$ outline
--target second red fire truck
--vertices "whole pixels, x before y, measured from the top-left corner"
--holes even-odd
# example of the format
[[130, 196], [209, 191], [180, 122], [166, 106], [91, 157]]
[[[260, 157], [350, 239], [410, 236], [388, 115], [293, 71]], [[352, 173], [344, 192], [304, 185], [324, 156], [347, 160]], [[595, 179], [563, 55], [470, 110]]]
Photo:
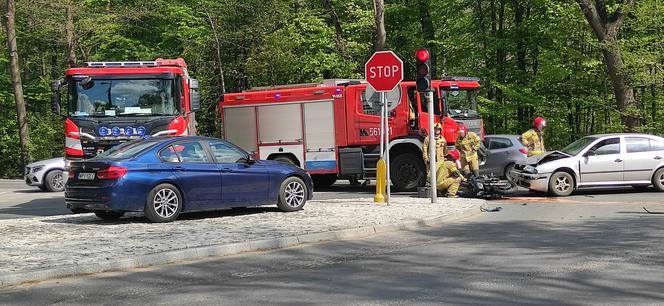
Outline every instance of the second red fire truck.
[[[321, 83], [278, 86], [223, 95], [219, 105], [224, 126], [223, 137], [261, 159], [278, 160], [298, 165], [309, 172], [318, 187], [330, 186], [338, 179], [374, 178], [376, 171], [376, 164], [380, 157], [380, 114], [371, 105], [379, 95], [367, 90], [367, 84], [357, 80], [326, 80]], [[391, 181], [396, 190], [413, 190], [424, 183], [426, 172], [422, 156], [422, 144], [428, 125], [427, 98], [415, 89], [415, 82], [402, 82], [395, 97], [400, 97], [401, 103], [389, 113], [390, 157]], [[469, 129], [483, 135], [482, 123], [476, 112], [475, 94], [480, 85], [478, 79], [451, 78], [432, 82], [435, 120], [443, 124], [444, 135], [449, 144], [453, 145], [459, 124], [447, 114], [469, 122]], [[445, 100], [455, 100], [454, 108], [447, 108]], [[471, 113], [473, 105], [476, 113]]]

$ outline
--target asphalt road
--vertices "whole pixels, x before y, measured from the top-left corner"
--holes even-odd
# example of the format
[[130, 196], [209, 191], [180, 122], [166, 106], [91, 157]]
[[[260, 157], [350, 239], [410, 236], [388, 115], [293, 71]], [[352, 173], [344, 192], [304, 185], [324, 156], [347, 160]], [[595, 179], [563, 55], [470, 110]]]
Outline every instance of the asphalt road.
[[[261, 253], [255, 253], [120, 272], [57, 280], [0, 290], [0, 304], [59, 304], [74, 305], [99, 304], [252, 305], [256, 304], [401, 305], [423, 304], [488, 305], [577, 305], [600, 304], [607, 305], [664, 304], [664, 244], [664, 215], [645, 214], [640, 204], [536, 202], [525, 205], [513, 202], [491, 202], [504, 208], [500, 212], [484, 213], [472, 219], [419, 231], [397, 232], [361, 240], [332, 242]], [[650, 204], [649, 208], [664, 211], [663, 204]]]
[[[69, 210], [65, 208], [63, 192], [56, 193], [44, 192], [35, 187], [29, 187], [21, 180], [0, 180], [0, 219], [6, 219], [69, 214]], [[653, 189], [638, 190], [629, 187], [614, 189], [597, 189], [581, 191], [572, 196], [565, 198], [550, 198], [542, 194], [531, 194], [527, 190], [523, 190], [506, 200], [500, 200], [499, 202], [537, 203], [546, 202], [577, 203], [623, 203], [664, 204], [664, 194], [658, 192]], [[314, 195], [316, 199], [373, 197], [375, 190], [375, 185], [361, 186], [350, 186], [347, 181], [340, 181], [329, 188], [317, 189]], [[413, 196], [413, 193], [394, 193], [393, 196]]]

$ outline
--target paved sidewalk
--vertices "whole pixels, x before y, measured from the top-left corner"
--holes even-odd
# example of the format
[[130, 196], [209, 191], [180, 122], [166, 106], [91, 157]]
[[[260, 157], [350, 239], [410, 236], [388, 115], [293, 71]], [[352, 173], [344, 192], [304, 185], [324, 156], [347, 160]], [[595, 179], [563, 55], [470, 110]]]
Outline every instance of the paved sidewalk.
[[174, 222], [163, 224], [154, 224], [137, 215], [110, 222], [102, 221], [92, 214], [69, 215], [10, 220], [0, 220], [0, 275], [32, 272], [70, 266], [96, 264], [101, 262], [149, 256], [165, 252], [215, 245], [297, 236], [341, 230], [390, 225], [425, 220], [453, 218], [479, 211], [482, 200], [438, 198], [438, 204], [432, 204], [426, 199], [400, 197], [392, 199], [393, 205], [375, 204], [369, 199], [349, 199], [309, 201], [302, 211], [291, 213], [280, 212], [274, 207], [251, 208], [240, 212], [231, 211], [186, 214]]

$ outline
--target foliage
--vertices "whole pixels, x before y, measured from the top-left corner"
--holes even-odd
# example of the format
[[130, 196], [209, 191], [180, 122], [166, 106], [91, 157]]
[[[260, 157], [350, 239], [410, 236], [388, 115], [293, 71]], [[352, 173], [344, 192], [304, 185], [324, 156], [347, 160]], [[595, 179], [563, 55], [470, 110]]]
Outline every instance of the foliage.
[[[17, 0], [17, 31], [25, 94], [28, 106], [33, 158], [40, 159], [63, 154], [62, 118], [50, 114], [49, 82], [62, 76], [66, 68], [65, 7], [70, 6], [74, 14], [75, 50], [78, 64], [94, 60], [129, 60], [182, 57], [186, 59], [191, 74], [201, 81], [203, 110], [197, 114], [200, 134], [218, 135], [221, 127], [216, 112], [218, 97], [222, 93], [221, 68], [227, 93], [258, 86], [317, 81], [326, 78], [358, 78], [362, 76], [364, 63], [373, 51], [374, 29], [372, 0], [330, 1], [339, 18], [346, 53], [338, 49], [333, 21], [322, 0], [158, 0], [148, 1], [126, 0]], [[540, 114], [548, 119], [547, 142], [551, 148], [559, 148], [585, 134], [623, 130], [600, 49], [575, 0], [385, 0], [387, 47], [401, 56], [407, 66], [406, 77], [412, 79], [414, 50], [423, 46], [431, 46], [437, 58], [435, 76], [448, 75], [479, 76], [482, 81], [480, 103], [488, 133], [519, 133], [528, 128], [533, 117]], [[631, 84], [635, 89], [639, 107], [633, 111], [638, 113], [642, 131], [661, 134], [664, 129], [664, 83], [664, 2], [656, 0], [640, 0], [627, 17], [619, 40]], [[0, 177], [20, 176], [16, 117], [8, 71], [7, 53], [0, 55], [0, 103], [4, 110], [0, 115]], [[427, 8], [433, 23], [435, 40], [424, 38], [420, 6]]]

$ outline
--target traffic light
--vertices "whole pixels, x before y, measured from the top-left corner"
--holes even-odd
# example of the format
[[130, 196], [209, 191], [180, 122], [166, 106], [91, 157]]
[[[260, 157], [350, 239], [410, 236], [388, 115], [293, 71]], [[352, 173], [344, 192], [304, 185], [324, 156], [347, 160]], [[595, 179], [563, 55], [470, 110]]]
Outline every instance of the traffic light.
[[430, 51], [427, 49], [418, 49], [416, 52], [416, 87], [419, 92], [426, 92], [431, 90], [431, 66]]

